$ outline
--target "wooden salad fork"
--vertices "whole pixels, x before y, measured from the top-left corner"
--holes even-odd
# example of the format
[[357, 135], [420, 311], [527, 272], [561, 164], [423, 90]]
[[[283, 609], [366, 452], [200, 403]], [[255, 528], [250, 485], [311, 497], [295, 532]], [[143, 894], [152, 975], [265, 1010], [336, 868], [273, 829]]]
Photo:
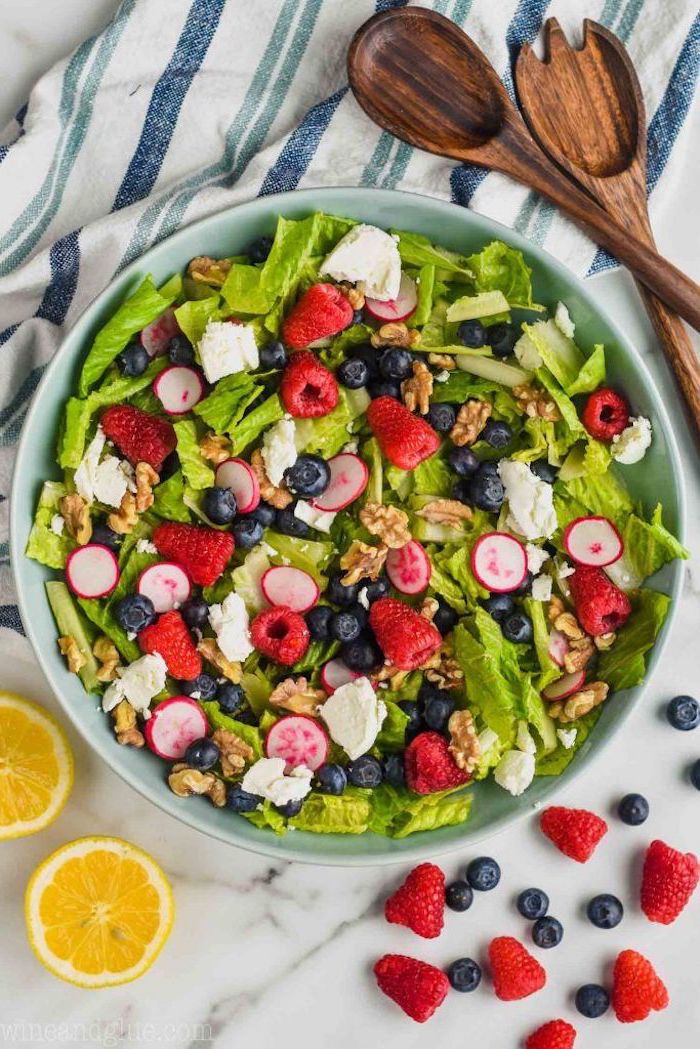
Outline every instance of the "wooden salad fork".
[[[656, 247], [649, 220], [646, 180], [646, 120], [644, 100], [633, 64], [621, 41], [605, 27], [586, 18], [582, 49], [572, 49], [556, 19], [551, 17], [544, 25], [544, 61], [540, 61], [529, 44], [523, 46], [516, 62], [515, 77], [521, 110], [532, 133], [546, 153], [623, 226], [651, 247]], [[683, 394], [696, 427], [700, 428], [700, 359], [679, 316], [647, 288], [640, 286], [647, 311]]]

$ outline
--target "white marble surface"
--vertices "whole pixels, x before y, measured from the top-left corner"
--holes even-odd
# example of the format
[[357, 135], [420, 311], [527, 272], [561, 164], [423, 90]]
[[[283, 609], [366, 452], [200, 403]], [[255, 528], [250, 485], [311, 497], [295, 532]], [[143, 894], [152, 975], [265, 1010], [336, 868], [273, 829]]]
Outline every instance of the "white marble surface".
[[[628, 790], [640, 790], [651, 799], [652, 815], [644, 828], [625, 828], [612, 816], [610, 834], [588, 866], [578, 867], [548, 847], [529, 820], [491, 840], [485, 849], [500, 861], [504, 874], [499, 890], [480, 898], [466, 915], [449, 914], [444, 935], [430, 943], [382, 922], [380, 900], [403, 875], [403, 869], [345, 870], [276, 863], [224, 846], [182, 826], [143, 800], [106, 769], [71, 730], [78, 768], [75, 792], [61, 818], [43, 835], [3, 846], [0, 856], [0, 1026], [0, 1037], [6, 1045], [120, 1045], [130, 1043], [234, 1047], [317, 1049], [383, 1045], [413, 1048], [475, 1044], [486, 1049], [514, 1049], [531, 1028], [557, 1015], [570, 1019], [579, 1029], [577, 1048], [634, 1049], [697, 1049], [700, 1026], [698, 983], [698, 898], [672, 929], [649, 924], [635, 905], [641, 849], [655, 835], [678, 847], [700, 851], [700, 797], [683, 776], [691, 760], [700, 756], [700, 731], [685, 736], [668, 728], [659, 714], [665, 700], [680, 691], [697, 692], [700, 571], [697, 561], [687, 567], [684, 594], [675, 630], [643, 704], [599, 762], [569, 788], [560, 801], [609, 814], [615, 799]], [[177, 913], [173, 934], [154, 968], [137, 983], [108, 991], [86, 992], [58, 982], [38, 967], [26, 943], [21, 901], [30, 870], [55, 847], [77, 836], [96, 833], [121, 835], [148, 849], [163, 865], [174, 883]], [[530, 883], [549, 891], [552, 911], [565, 925], [564, 943], [554, 951], [538, 953], [550, 973], [547, 989], [525, 1002], [503, 1005], [494, 998], [487, 981], [474, 995], [452, 995], [429, 1026], [415, 1026], [374, 990], [371, 963], [385, 951], [400, 951], [443, 964], [465, 954], [480, 959], [493, 934], [528, 934], [512, 903], [513, 894]], [[0, 126], [18, 108], [36, 74], [108, 19], [114, 0], [3, 0], [0, 17], [3, 75], [0, 85]], [[622, 1026], [609, 1015], [595, 1022], [576, 1017], [570, 994], [580, 983], [605, 979], [617, 950], [632, 946], [649, 955], [668, 984], [673, 1005], [644, 1024]], [[700, 106], [683, 131], [695, 145], [686, 167], [670, 166], [676, 192], [664, 213], [655, 215], [660, 246], [682, 267], [700, 280], [696, 189], [700, 155]], [[641, 311], [628, 320], [637, 299], [630, 279], [618, 273], [595, 281], [600, 300], [621, 320], [670, 398], [671, 386]], [[17, 659], [0, 682], [58, 710], [25, 644], [17, 642]], [[598, 931], [580, 917], [583, 903], [602, 890], [617, 893], [628, 907], [624, 923], [611, 933]], [[698, 472], [687, 455], [686, 472], [690, 494], [687, 539], [696, 554], [700, 550]], [[473, 854], [462, 850], [442, 863], [451, 878]]]

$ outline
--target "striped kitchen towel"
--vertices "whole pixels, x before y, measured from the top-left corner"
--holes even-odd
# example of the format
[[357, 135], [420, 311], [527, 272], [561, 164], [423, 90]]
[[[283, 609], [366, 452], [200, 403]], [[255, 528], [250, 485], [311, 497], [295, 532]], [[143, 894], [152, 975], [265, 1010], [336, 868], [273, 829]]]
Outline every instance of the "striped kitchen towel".
[[[371, 124], [353, 100], [346, 81], [345, 52], [354, 30], [374, 11], [403, 5], [395, 0], [122, 0], [110, 24], [40, 79], [25, 105], [0, 139], [0, 626], [21, 631], [8, 561], [7, 502], [15, 446], [30, 399], [65, 330], [123, 266], [182, 225], [254, 196], [316, 185], [352, 184], [403, 189], [449, 199], [510, 224], [553, 252], [582, 275], [612, 263], [549, 205], [505, 177], [417, 152]], [[649, 185], [656, 199], [663, 190], [662, 175], [692, 101], [699, 66], [700, 22], [692, 0], [434, 0], [425, 4], [461, 23], [488, 55], [512, 93], [512, 60], [521, 42], [535, 39], [545, 18], [555, 15], [574, 40], [585, 15], [604, 23], [623, 39], [639, 72], [649, 112]]]

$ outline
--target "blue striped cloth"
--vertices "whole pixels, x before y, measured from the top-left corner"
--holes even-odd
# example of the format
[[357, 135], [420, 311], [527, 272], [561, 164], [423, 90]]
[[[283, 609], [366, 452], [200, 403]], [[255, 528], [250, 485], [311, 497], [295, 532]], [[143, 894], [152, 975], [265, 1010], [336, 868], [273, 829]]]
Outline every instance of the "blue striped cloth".
[[[123, 266], [185, 223], [258, 195], [315, 185], [350, 184], [405, 189], [447, 199], [507, 222], [556, 254], [582, 275], [613, 264], [545, 201], [501, 176], [418, 152], [374, 127], [355, 104], [346, 82], [345, 53], [354, 29], [375, 11], [402, 5], [402, 0], [128, 0], [123, 0], [111, 23], [43, 77], [0, 139], [0, 519], [0, 626], [21, 632], [8, 560], [7, 501], [15, 446], [32, 394], [67, 328]], [[586, 15], [608, 25], [626, 43], [640, 75], [649, 113], [649, 187], [657, 198], [663, 191], [662, 175], [692, 101], [699, 66], [700, 20], [690, 0], [435, 0], [427, 5], [461, 23], [492, 60], [512, 93], [512, 61], [521, 43], [535, 39], [545, 18], [555, 15], [574, 40]]]

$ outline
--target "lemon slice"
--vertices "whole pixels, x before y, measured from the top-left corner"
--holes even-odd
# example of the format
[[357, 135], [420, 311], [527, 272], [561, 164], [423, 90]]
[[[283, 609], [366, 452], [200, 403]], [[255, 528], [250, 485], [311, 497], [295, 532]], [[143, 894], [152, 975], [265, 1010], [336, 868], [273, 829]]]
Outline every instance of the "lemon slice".
[[30, 943], [40, 962], [56, 976], [83, 987], [102, 988], [128, 982], [143, 974], [151, 965], [166, 941], [172, 927], [174, 908], [171, 887], [163, 871], [149, 855], [124, 840], [107, 837], [85, 837], [64, 845], [47, 858], [32, 875], [25, 894], [25, 915]]
[[49, 825], [60, 813], [70, 793], [73, 783], [73, 759], [69, 744], [63, 730], [50, 714], [38, 705], [17, 695], [0, 691], [0, 841], [33, 834]]

